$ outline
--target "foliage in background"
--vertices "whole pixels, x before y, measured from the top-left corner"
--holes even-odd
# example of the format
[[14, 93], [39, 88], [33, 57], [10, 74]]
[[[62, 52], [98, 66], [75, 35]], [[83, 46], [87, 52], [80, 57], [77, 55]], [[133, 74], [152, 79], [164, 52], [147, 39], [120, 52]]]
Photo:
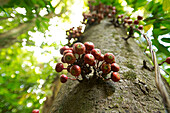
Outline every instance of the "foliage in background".
[[[63, 0], [59, 0], [55, 1], [49, 0], [9, 0], [5, 3], [0, 4], [0, 112], [3, 113], [31, 113], [33, 109], [39, 109], [46, 98], [47, 95], [51, 95], [50, 87], [52, 82], [56, 76], [56, 73], [53, 68], [55, 63], [58, 62], [56, 57], [46, 57], [49, 56], [53, 56], [59, 47], [56, 42], [57, 39], [48, 39], [52, 37], [48, 33], [50, 25], [50, 19], [54, 17], [60, 18], [60, 21], [69, 21], [69, 16], [71, 12], [69, 8], [75, 1]], [[42, 38], [38, 40], [40, 41], [35, 40], [30, 34], [38, 33], [37, 38]], [[34, 57], [37, 52], [44, 58], [44, 61], [40, 60], [41, 58]], [[67, 15], [64, 13], [67, 12]]]
[[[0, 80], [0, 112], [3, 113], [8, 113], [15, 112], [20, 113], [27, 112], [31, 113], [32, 109], [35, 108], [39, 108], [43, 101], [43, 100], [47, 93], [49, 88], [46, 84], [46, 86], [42, 85], [46, 82], [44, 81], [48, 76], [50, 77], [49, 81], [45, 81], [50, 83], [53, 79], [55, 76], [53, 69], [50, 65], [49, 63], [38, 63], [33, 55], [33, 53], [26, 50], [22, 49], [17, 45], [19, 44], [16, 44], [11, 47], [7, 49], [2, 49], [0, 53], [0, 62], [1, 60], [0, 67], [0, 75], [1, 73]], [[32, 106], [30, 107], [27, 106]]]
[[[166, 58], [170, 56], [170, 19], [170, 4], [169, 0], [153, 0], [149, 2], [146, 0], [126, 0], [127, 4], [133, 8], [134, 8], [133, 12], [143, 9], [144, 11], [145, 32], [146, 32], [150, 29], [152, 29], [152, 35], [150, 35], [154, 38], [151, 40], [153, 45], [155, 46], [156, 53], [158, 58], [158, 63], [160, 63], [166, 59]], [[167, 64], [165, 64], [161, 67], [168, 73], [162, 73], [166, 79], [169, 83], [170, 85], [170, 67], [168, 68], [167, 69]]]
[[[0, 68], [0, 112], [5, 113], [17, 112], [18, 113], [29, 113], [35, 108], [40, 108], [45, 96], [51, 93], [50, 90], [50, 85], [55, 77], [56, 73], [54, 72], [53, 65], [57, 62], [57, 58], [49, 59], [47, 63], [38, 62], [34, 55], [35, 53], [24, 48], [24, 46], [33, 47], [34, 50], [37, 46], [36, 43], [30, 36], [30, 33], [27, 31], [36, 32], [40, 32], [46, 38], [46, 33], [49, 29], [50, 23], [50, 18], [58, 16], [57, 17], [61, 18], [62, 22], [69, 21], [69, 15], [71, 12], [68, 8], [73, 4], [73, 0], [58, 0], [54, 7], [51, 0], [9, 0], [9, 2], [2, 5], [0, 2]], [[145, 0], [96, 0], [98, 4], [100, 2], [109, 5], [117, 6], [116, 7], [119, 12], [116, 14], [126, 14], [130, 16], [131, 14], [123, 10], [124, 8], [121, 3], [124, 1], [126, 1], [126, 7], [133, 8], [132, 14], [139, 13], [138, 11], [141, 10], [144, 12], [144, 18], [145, 32], [152, 30], [152, 34], [153, 38], [152, 41], [156, 51], [157, 51], [158, 62], [161, 62], [166, 59], [166, 57], [170, 56], [169, 47], [170, 49], [170, 41], [169, 37], [170, 27], [169, 23], [170, 19], [169, 13], [170, 9], [168, 0], [155, 0], [149, 1]], [[54, 42], [50, 44], [45, 41], [37, 47], [42, 50], [41, 54], [45, 56], [52, 53], [51, 48], [57, 50], [59, 45]], [[142, 38], [136, 38], [143, 43], [140, 44], [145, 49], [146, 43]], [[164, 69], [170, 74], [170, 68], [165, 68], [168, 66], [165, 64], [161, 67]], [[166, 74], [164, 74], [166, 79], [170, 84], [170, 77]], [[18, 12], [19, 8], [22, 12]], [[67, 15], [65, 14], [67, 11]], [[16, 31], [18, 32], [11, 32]]]

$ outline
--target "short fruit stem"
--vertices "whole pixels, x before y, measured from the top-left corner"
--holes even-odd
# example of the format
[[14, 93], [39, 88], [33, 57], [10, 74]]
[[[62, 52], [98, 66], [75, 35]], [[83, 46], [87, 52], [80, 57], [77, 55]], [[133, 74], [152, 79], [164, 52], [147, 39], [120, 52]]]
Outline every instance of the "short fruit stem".
[[100, 61], [98, 59], [97, 64], [97, 69], [99, 65], [99, 63]]
[[105, 79], [105, 81], [107, 81], [111, 79], [112, 78], [109, 78]]
[[165, 61], [164, 61], [159, 64], [157, 65], [161, 66]]
[[77, 80], [77, 79], [69, 77], [68, 78], [68, 79], [73, 80]]

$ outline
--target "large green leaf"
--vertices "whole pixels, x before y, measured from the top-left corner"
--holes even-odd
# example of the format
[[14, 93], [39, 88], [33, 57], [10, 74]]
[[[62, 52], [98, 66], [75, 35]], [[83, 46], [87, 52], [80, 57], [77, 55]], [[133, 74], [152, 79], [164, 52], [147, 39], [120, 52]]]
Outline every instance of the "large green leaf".
[[126, 0], [127, 4], [133, 8], [135, 9], [133, 11], [139, 10], [137, 9], [144, 6], [147, 4], [147, 0]]
[[170, 52], [168, 51], [168, 47], [165, 46], [159, 43], [160, 42], [156, 39], [154, 39], [152, 40], [153, 46], [154, 44], [157, 48], [159, 53], [160, 52], [161, 52], [168, 56], [170, 56]]
[[161, 29], [155, 28], [157, 29], [153, 29], [153, 33], [155, 37], [155, 38], [159, 36], [159, 35], [163, 35], [169, 33], [170, 33], [170, 30], [168, 29]]
[[[164, 42], [170, 43], [170, 37], [168, 38], [162, 38], [161, 40]], [[169, 44], [169, 46], [170, 46], [170, 45]]]

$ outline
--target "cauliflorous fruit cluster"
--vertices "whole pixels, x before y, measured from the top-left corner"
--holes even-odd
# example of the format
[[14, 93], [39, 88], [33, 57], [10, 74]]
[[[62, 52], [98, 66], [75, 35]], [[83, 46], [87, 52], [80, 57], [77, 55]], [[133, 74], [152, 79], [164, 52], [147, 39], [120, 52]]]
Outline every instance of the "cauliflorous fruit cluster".
[[135, 37], [133, 36], [134, 34], [134, 29], [135, 31], [137, 27], [138, 30], [143, 30], [143, 25], [139, 25], [139, 23], [143, 18], [143, 17], [138, 15], [136, 20], [132, 21], [134, 20], [130, 19], [130, 17], [128, 17], [122, 18], [124, 17], [121, 18], [122, 22], [123, 23], [119, 24], [119, 26], [122, 25], [125, 27], [128, 27], [128, 37], [127, 38], [123, 38], [126, 40], [132, 37]]
[[[77, 29], [74, 27], [73, 27], [68, 30], [66, 30], [66, 35], [67, 35], [66, 39], [68, 39], [68, 46], [70, 46], [76, 41], [78, 41], [79, 42], [82, 36], [82, 26], [78, 26], [80, 27], [77, 27]], [[73, 41], [71, 44], [71, 40], [73, 39]]]
[[143, 26], [141, 25], [138, 26], [139, 22], [140, 21], [144, 18], [143, 17], [138, 15], [136, 20], [132, 21], [134, 20], [130, 19], [130, 17], [126, 16], [125, 18], [123, 14], [122, 15], [118, 15], [117, 20], [117, 22], [118, 26], [122, 26], [120, 25], [127, 26], [134, 26], [138, 27], [139, 30], [143, 30]]
[[100, 23], [100, 21], [106, 17], [110, 18], [111, 19], [110, 22], [116, 27], [121, 27], [128, 28], [128, 34], [129, 34], [127, 38], [123, 38], [126, 40], [130, 38], [130, 37], [134, 37], [133, 34], [134, 36], [134, 31], [137, 27], [138, 30], [143, 30], [143, 25], [139, 25], [139, 22], [144, 18], [141, 16], [137, 16], [137, 19], [136, 20], [132, 20], [129, 16], [125, 16], [124, 14], [118, 15], [116, 17], [116, 7], [114, 6], [105, 5], [101, 3], [100, 3], [97, 5], [93, 5], [92, 6], [93, 2], [89, 2], [89, 4], [90, 12], [87, 14], [83, 13], [83, 16], [84, 18], [82, 23], [84, 24], [88, 24], [91, 25], [96, 23]]
[[[102, 54], [100, 49], [94, 48], [94, 44], [91, 42], [85, 42], [84, 44], [79, 42], [77, 42], [71, 47], [65, 46], [60, 49], [60, 53], [64, 56], [61, 59], [62, 63], [57, 63], [55, 69], [57, 72], [61, 72], [64, 69], [66, 69], [74, 78], [68, 77], [66, 75], [62, 74], [60, 77], [61, 82], [64, 83], [69, 79], [74, 80], [82, 81], [83, 80], [87, 80], [91, 78], [93, 78], [107, 80], [111, 79], [112, 81], [117, 82], [121, 79], [120, 78], [118, 71], [119, 71], [119, 66], [116, 62], [115, 64], [115, 56], [111, 53]], [[64, 68], [64, 67], [63, 63], [67, 63], [68, 64], [67, 68]], [[89, 76], [89, 75], [92, 71], [93, 72], [93, 76]], [[106, 76], [110, 73], [111, 73], [110, 77], [108, 77]], [[81, 74], [81, 79], [80, 77]]]
[[116, 11], [116, 7], [105, 5], [101, 3], [98, 5], [92, 5], [92, 2], [89, 1], [89, 5], [90, 11], [88, 14], [83, 13], [83, 16], [84, 18], [82, 23], [85, 24], [91, 24], [89, 25], [96, 23], [100, 23], [101, 20], [105, 18], [103, 17], [107, 17], [111, 18], [111, 17], [115, 18]]

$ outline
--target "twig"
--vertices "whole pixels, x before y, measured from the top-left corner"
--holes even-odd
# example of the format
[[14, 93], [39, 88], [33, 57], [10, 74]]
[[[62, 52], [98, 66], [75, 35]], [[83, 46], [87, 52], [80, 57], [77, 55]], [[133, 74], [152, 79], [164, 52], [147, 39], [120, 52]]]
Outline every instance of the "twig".
[[159, 66], [156, 59], [156, 55], [154, 51], [153, 52], [152, 43], [150, 40], [145, 34], [140, 31], [141, 30], [135, 29], [140, 32], [146, 40], [147, 42], [148, 47], [149, 45], [150, 54], [151, 52], [152, 61], [154, 65], [155, 73], [155, 80], [157, 88], [159, 91], [162, 97], [165, 108], [168, 113], [170, 113], [170, 100], [167, 90], [164, 85], [162, 79], [161, 74], [160, 76], [160, 71]]

